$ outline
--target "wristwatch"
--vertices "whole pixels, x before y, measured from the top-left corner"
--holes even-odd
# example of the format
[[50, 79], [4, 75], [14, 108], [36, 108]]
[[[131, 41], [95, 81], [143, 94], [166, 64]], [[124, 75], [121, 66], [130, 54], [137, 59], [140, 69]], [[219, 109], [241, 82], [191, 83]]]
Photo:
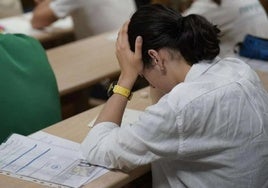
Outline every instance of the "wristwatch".
[[132, 94], [131, 90], [128, 89], [119, 85], [117, 85], [117, 81], [113, 82], [112, 82], [109, 87], [107, 91], [107, 93], [108, 97], [112, 96], [114, 93], [119, 94], [125, 97], [129, 100], [131, 99], [132, 95]]

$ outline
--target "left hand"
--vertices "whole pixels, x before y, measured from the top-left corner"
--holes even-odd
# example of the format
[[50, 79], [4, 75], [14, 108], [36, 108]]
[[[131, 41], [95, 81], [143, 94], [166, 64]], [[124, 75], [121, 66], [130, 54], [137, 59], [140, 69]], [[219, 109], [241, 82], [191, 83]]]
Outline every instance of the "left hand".
[[135, 43], [135, 52], [131, 51], [128, 39], [128, 29], [129, 21], [122, 26], [122, 27], [119, 32], [116, 44], [116, 55], [121, 69], [121, 73], [118, 82], [119, 85], [129, 88], [131, 90], [138, 76], [142, 71], [143, 70], [142, 53], [142, 40], [141, 36], [137, 36]]

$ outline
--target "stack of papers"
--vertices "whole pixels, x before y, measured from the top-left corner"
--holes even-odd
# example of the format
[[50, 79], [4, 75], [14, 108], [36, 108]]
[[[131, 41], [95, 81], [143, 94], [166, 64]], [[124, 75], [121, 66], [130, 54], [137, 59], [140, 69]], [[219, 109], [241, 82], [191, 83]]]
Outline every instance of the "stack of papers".
[[77, 188], [91, 181], [108, 172], [108, 170], [101, 167], [90, 165], [83, 157], [80, 150], [80, 144], [45, 133], [40, 131], [28, 137], [17, 134], [12, 134], [7, 141], [0, 145], [0, 173], [39, 183], [47, 186], [56, 187], [73, 187]]

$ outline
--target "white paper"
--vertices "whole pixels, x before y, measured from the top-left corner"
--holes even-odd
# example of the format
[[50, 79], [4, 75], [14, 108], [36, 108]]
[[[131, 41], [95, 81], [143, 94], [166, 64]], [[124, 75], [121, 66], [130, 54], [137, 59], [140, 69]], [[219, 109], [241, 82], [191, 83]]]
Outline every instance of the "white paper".
[[32, 13], [27, 13], [21, 16], [17, 16], [0, 19], [0, 25], [4, 28], [4, 32], [7, 33], [20, 33], [32, 36], [37, 36], [43, 33], [50, 32], [48, 33], [53, 33], [55, 30], [55, 32], [60, 29], [70, 29], [73, 27], [73, 23], [71, 17], [67, 17], [63, 19], [61, 19], [55, 22], [42, 30], [40, 30], [32, 28], [30, 21], [32, 16]]
[[[38, 140], [42, 142], [44, 142], [50, 145], [67, 149], [72, 150], [78, 153], [80, 153], [80, 144], [76, 142], [74, 142], [70, 140], [64, 139], [60, 137], [52, 135], [42, 131], [38, 131], [38, 132], [32, 134], [27, 137], [29, 137]], [[82, 158], [82, 155], [81, 156]]]
[[[42, 132], [32, 136], [32, 138], [16, 134], [12, 134], [6, 142], [0, 145], [0, 173], [9, 175], [27, 180], [31, 180], [38, 183], [42, 183], [48, 186], [55, 187], [73, 187], [77, 188], [90, 181], [91, 181], [109, 171], [104, 168], [91, 165], [85, 161], [79, 149], [75, 148], [59, 147], [61, 145], [65, 146], [68, 142], [67, 140], [56, 137], [43, 132]], [[80, 146], [73, 143], [74, 147]], [[65, 145], [63, 140], [67, 141]], [[44, 141], [37, 140], [39, 139]]]

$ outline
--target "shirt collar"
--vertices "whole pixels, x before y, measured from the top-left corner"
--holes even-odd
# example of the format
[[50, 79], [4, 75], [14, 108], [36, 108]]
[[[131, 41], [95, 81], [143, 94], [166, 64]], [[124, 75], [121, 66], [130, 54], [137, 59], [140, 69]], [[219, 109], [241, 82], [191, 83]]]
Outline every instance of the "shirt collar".
[[191, 69], [190, 70], [187, 74], [185, 78], [184, 82], [186, 82], [194, 80], [203, 74], [209, 69], [221, 60], [221, 58], [217, 56], [218, 57], [216, 57], [212, 60], [204, 60], [198, 63], [192, 65]]

